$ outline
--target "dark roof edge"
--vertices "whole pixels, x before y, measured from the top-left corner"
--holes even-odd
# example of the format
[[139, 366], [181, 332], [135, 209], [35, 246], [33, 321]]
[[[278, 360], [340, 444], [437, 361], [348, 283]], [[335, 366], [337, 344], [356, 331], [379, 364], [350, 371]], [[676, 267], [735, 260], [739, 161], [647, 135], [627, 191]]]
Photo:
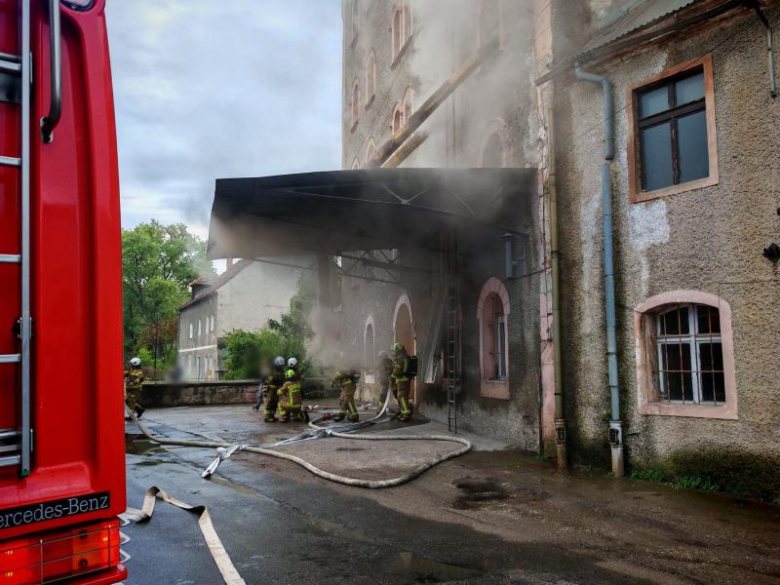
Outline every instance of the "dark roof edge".
[[[594, 49], [566, 57], [550, 71], [535, 81], [536, 85], [540, 86], [552, 80], [567, 70], [572, 68], [577, 64], [583, 64], [612, 54], [621, 50], [647, 42], [718, 17], [735, 8], [740, 6], [748, 8], [749, 0], [728, 0], [722, 4], [710, 10], [659, 29], [628, 38], [623, 38]], [[652, 27], [653, 22], [647, 24]]]
[[225, 284], [230, 281], [252, 263], [252, 259], [242, 259], [235, 264], [218, 277], [219, 281], [214, 284], [200, 294], [184, 303], [178, 309], [178, 313], [201, 302], [209, 297]]

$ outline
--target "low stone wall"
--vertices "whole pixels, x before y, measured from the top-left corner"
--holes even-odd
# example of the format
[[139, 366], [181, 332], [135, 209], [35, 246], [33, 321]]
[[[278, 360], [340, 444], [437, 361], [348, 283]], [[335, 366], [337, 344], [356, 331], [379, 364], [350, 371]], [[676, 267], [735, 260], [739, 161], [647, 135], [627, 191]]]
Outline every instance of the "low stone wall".
[[254, 404], [259, 384], [258, 380], [250, 380], [232, 381], [221, 380], [217, 381], [191, 381], [176, 383], [165, 382], [147, 383], [143, 385], [141, 401], [144, 407], [149, 408], [184, 406], [246, 404]]

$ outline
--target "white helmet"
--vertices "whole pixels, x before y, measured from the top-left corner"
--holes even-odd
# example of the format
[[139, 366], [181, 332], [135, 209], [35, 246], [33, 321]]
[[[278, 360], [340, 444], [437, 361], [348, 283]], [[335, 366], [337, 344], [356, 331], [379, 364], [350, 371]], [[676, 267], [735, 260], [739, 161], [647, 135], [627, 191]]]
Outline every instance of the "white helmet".
[[284, 358], [281, 356], [277, 356], [274, 360], [274, 362], [273, 362], [276, 367], [280, 368], [284, 366], [285, 362]]
[[141, 365], [141, 360], [137, 357], [135, 357], [130, 360], [130, 365], [136, 367]]
[[294, 357], [290, 357], [287, 362], [287, 366], [290, 368], [295, 368], [298, 364], [298, 360]]

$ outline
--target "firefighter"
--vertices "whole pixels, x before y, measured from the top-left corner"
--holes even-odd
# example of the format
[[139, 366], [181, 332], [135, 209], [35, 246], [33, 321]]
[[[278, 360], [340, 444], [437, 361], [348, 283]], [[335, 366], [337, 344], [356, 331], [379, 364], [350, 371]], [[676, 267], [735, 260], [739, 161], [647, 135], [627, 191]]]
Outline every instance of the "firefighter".
[[332, 380], [332, 385], [340, 391], [339, 409], [337, 414], [333, 419], [337, 421], [342, 421], [347, 417], [351, 423], [359, 421], [359, 416], [354, 398], [360, 376], [359, 372], [353, 368], [337, 371]]
[[126, 398], [125, 403], [130, 410], [135, 413], [138, 418], [141, 418], [145, 410], [138, 402], [140, 398], [142, 389], [142, 384], [144, 381], [144, 375], [141, 366], [141, 360], [135, 357], [130, 360], [130, 369], [124, 372], [125, 390]]
[[274, 359], [272, 371], [266, 376], [263, 392], [264, 422], [277, 422], [275, 415], [278, 407], [279, 397], [279, 391], [285, 382], [285, 361], [283, 357], [278, 356]]
[[279, 420], [285, 424], [291, 420], [300, 421], [305, 421], [306, 417], [302, 410], [302, 392], [301, 383], [299, 377], [293, 369], [288, 369], [285, 374], [285, 382], [279, 390], [279, 397], [278, 408], [280, 416]]
[[399, 420], [402, 422], [407, 422], [411, 420], [411, 409], [409, 403], [411, 363], [409, 356], [404, 345], [400, 343], [395, 343], [393, 347], [393, 366], [390, 378], [390, 388], [398, 401], [400, 408]]
[[[393, 362], [386, 351], [379, 352], [376, 367], [377, 375], [381, 390], [380, 395], [380, 404], [384, 404], [390, 385], [390, 378], [393, 368]], [[394, 389], [393, 394], [397, 401], [397, 394]]]

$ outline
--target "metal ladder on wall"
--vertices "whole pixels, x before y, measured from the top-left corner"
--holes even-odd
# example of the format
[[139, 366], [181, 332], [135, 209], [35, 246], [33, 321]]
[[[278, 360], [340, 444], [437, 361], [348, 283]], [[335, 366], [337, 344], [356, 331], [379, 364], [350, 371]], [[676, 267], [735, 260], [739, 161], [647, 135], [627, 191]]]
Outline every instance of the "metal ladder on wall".
[[448, 428], [450, 432], [458, 433], [457, 398], [460, 391], [461, 381], [461, 323], [459, 270], [457, 233], [453, 229], [447, 236], [447, 274], [446, 278], [445, 353], [445, 383], [447, 395], [448, 421]]
[[20, 266], [20, 316], [17, 323], [19, 353], [0, 355], [0, 367], [15, 367], [19, 369], [19, 386], [20, 396], [18, 428], [0, 429], [0, 467], [19, 466], [19, 475], [24, 477], [30, 474], [32, 448], [30, 362], [31, 321], [30, 310], [30, 148], [31, 86], [30, 11], [30, 0], [20, 0], [20, 55], [0, 54], [0, 72], [7, 87], [9, 82], [19, 88], [18, 92], [6, 92], [10, 97], [6, 100], [19, 105], [20, 113], [20, 154], [18, 158], [0, 155], [0, 167], [12, 167], [19, 173], [19, 205], [21, 216], [19, 252], [0, 250], [0, 264], [10, 264]]

